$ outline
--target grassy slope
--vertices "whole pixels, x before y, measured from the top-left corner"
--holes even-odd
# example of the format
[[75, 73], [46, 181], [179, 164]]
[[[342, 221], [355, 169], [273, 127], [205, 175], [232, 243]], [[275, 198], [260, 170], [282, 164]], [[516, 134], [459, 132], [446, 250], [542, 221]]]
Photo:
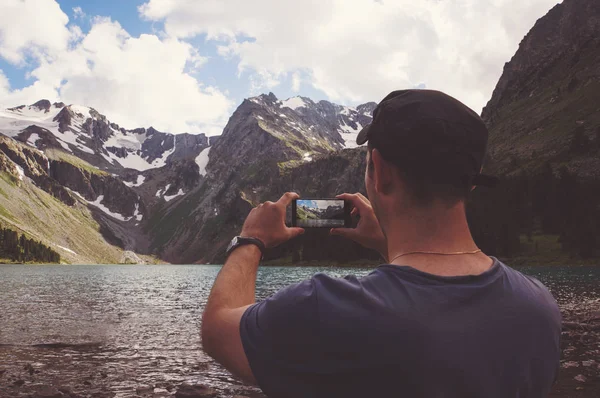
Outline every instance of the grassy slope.
[[304, 210], [302, 207], [298, 207], [297, 210], [297, 215], [299, 220], [316, 219], [318, 219], [317, 215], [309, 211]]
[[[72, 207], [66, 205], [32, 184], [30, 180], [26, 179], [17, 183], [14, 177], [4, 172], [0, 172], [0, 222], [16, 230], [20, 233], [24, 232], [31, 237], [42, 242], [59, 252], [64, 262], [71, 263], [118, 263], [122, 256], [123, 250], [107, 243], [100, 233], [98, 224], [94, 219], [86, 206], [79, 203]], [[77, 253], [75, 255], [56, 246], [63, 246]]]
[[61, 160], [81, 169], [97, 175], [108, 175], [110, 174], [93, 166], [87, 162], [73, 155], [58, 149], [48, 149], [44, 152], [48, 158], [54, 160]]

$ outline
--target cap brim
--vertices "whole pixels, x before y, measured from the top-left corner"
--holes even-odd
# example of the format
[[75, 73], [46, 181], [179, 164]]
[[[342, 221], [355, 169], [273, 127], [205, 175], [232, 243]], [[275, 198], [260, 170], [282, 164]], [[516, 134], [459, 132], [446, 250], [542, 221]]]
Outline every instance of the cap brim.
[[356, 139], [357, 146], [358, 145], [362, 145], [368, 141], [368, 133], [370, 129], [371, 125], [370, 124], [366, 126], [359, 132], [359, 133]]
[[484, 186], [492, 188], [499, 184], [500, 180], [498, 177], [487, 175], [482, 174], [478, 174], [473, 177], [472, 184], [476, 186]]

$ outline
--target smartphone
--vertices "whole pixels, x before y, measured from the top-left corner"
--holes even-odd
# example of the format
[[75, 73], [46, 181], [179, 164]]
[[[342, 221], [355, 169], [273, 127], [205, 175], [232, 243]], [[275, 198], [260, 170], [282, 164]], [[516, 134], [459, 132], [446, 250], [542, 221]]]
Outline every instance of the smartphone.
[[328, 199], [321, 198], [317, 199], [297, 199], [292, 202], [292, 226], [306, 228], [334, 228], [351, 227], [352, 222], [351, 217], [351, 208], [350, 203], [344, 200], [336, 199]]

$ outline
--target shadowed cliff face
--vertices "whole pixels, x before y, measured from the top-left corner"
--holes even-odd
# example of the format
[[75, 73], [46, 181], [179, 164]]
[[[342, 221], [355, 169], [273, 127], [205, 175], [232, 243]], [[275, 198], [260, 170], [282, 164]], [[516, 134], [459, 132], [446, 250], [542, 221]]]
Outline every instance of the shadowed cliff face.
[[600, 3], [596, 0], [565, 0], [537, 22], [521, 43], [515, 56], [505, 65], [503, 74], [489, 102], [483, 111], [482, 116], [490, 128], [490, 167], [503, 174], [519, 172], [538, 173], [546, 162], [552, 162], [554, 166], [563, 164], [583, 178], [600, 178], [600, 133], [600, 27]]

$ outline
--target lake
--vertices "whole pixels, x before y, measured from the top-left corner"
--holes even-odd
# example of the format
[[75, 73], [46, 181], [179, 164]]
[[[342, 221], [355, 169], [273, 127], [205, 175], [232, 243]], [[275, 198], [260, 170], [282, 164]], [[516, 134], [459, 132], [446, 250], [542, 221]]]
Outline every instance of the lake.
[[307, 228], [323, 227], [330, 228], [335, 228], [344, 227], [345, 223], [344, 219], [340, 220], [330, 219], [306, 219], [304, 220], [298, 220], [297, 223], [298, 227]]
[[[236, 394], [251, 397], [261, 396], [258, 391], [239, 382], [202, 352], [199, 333], [201, 313], [220, 266], [182, 265], [97, 265], [69, 266], [49, 265], [39, 266], [1, 265], [0, 273], [0, 397], [27, 396], [43, 385], [65, 386], [85, 396], [110, 397], [151, 396], [162, 397], [173, 396], [181, 382], [201, 383], [216, 389], [221, 397], [231, 397]], [[519, 269], [538, 278], [549, 287], [566, 314], [600, 310], [600, 286], [600, 267], [535, 267]], [[584, 334], [576, 329], [562, 340], [568, 352], [563, 362], [578, 364], [564, 367], [554, 396], [561, 396], [566, 391], [576, 397], [600, 397], [600, 342], [596, 332]], [[259, 270], [257, 293], [258, 299], [266, 297], [282, 287], [322, 271], [335, 276], [367, 274], [372, 269], [295, 267], [266, 267]], [[581, 375], [586, 381], [574, 380]]]

